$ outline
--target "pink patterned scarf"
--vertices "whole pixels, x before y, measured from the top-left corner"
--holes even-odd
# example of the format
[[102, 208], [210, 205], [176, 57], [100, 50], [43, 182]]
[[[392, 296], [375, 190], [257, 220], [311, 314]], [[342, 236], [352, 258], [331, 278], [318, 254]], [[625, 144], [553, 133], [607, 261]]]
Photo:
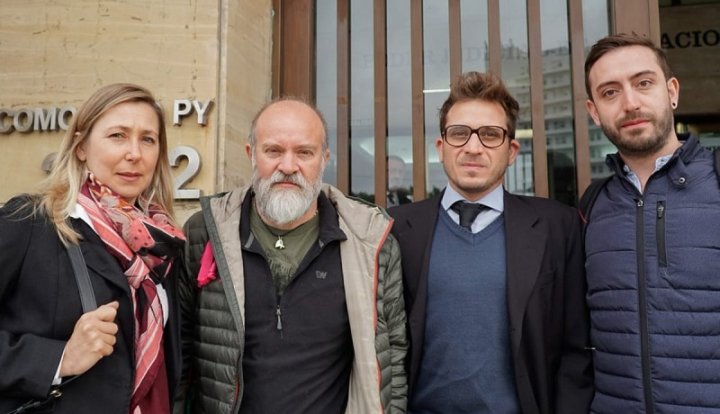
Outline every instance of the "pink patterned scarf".
[[163, 348], [163, 325], [164, 319], [156, 284], [161, 282], [168, 274], [185, 238], [180, 229], [173, 226], [166, 212], [156, 205], [150, 205], [147, 214], [125, 200], [95, 178], [90, 172], [78, 198], [78, 203], [87, 211], [96, 232], [103, 241], [108, 251], [119, 261], [130, 286], [135, 322], [135, 378], [129, 413], [170, 413], [168, 387]]

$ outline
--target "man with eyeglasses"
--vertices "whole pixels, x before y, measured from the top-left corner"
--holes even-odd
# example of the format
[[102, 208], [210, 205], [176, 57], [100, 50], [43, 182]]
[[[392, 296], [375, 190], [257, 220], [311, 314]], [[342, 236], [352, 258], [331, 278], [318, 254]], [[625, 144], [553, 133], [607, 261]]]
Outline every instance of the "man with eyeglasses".
[[505, 191], [502, 185], [506, 168], [514, 162], [521, 146], [514, 138], [519, 106], [498, 77], [469, 71], [453, 82], [449, 96], [440, 110], [440, 136], [434, 144], [449, 181], [445, 189], [438, 197], [389, 209], [390, 214], [396, 219], [392, 232], [400, 242], [406, 304], [411, 342], [409, 368], [409, 407], [411, 413], [587, 413], [593, 392], [591, 354], [589, 350], [588, 317], [585, 300], [585, 281], [579, 219], [576, 210], [552, 200], [514, 195]]

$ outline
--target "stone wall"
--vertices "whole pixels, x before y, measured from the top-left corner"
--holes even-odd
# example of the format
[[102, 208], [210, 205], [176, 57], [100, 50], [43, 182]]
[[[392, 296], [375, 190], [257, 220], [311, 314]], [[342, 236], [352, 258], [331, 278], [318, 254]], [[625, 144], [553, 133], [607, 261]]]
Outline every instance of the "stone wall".
[[[197, 151], [201, 164], [196, 176], [182, 186], [186, 189], [197, 189], [206, 194], [230, 189], [249, 180], [250, 166], [243, 148], [249, 125], [256, 109], [271, 96], [272, 0], [62, 0], [35, 2], [20, 0], [3, 0], [0, 9], [0, 109], [0, 142], [0, 203], [21, 192], [30, 192], [45, 175], [41, 166], [47, 155], [57, 150], [64, 131], [37, 123], [38, 129], [19, 133], [13, 123], [23, 129], [31, 125], [27, 115], [13, 115], [25, 109], [47, 112], [56, 108], [78, 107], [97, 87], [116, 82], [134, 82], [149, 88], [165, 109], [170, 148], [187, 145]], [[198, 124], [195, 111], [183, 117], [180, 125], [173, 125], [174, 100], [213, 101], [205, 126]], [[181, 200], [177, 206], [179, 220], [183, 221], [198, 206], [195, 200]], [[175, 171], [176, 175], [188, 168], [187, 160], [182, 157]]]

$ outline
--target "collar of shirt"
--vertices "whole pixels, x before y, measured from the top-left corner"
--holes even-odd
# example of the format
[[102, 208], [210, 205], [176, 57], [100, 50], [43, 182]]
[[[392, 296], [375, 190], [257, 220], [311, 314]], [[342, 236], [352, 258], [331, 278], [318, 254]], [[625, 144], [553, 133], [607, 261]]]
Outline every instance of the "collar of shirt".
[[78, 203], [75, 204], [75, 209], [71, 212], [69, 216], [72, 218], [81, 220], [88, 224], [91, 228], [95, 231], [94, 227], [88, 214], [86, 210]]
[[[625, 164], [623, 166], [623, 170], [626, 174], [626, 178], [642, 193], [641, 184], [639, 177]], [[672, 154], [658, 157], [655, 162], [655, 168], [653, 173], [659, 170], [672, 158]]]
[[[472, 233], [478, 233], [500, 216], [504, 210], [504, 187], [500, 185], [480, 199], [473, 202], [485, 205], [490, 208], [482, 212], [477, 216], [471, 227]], [[455, 223], [459, 224], [459, 215], [450, 208], [456, 201], [462, 200], [471, 202], [455, 191], [453, 187], [448, 184], [445, 189], [441, 202], [442, 208], [448, 213], [450, 217]]]

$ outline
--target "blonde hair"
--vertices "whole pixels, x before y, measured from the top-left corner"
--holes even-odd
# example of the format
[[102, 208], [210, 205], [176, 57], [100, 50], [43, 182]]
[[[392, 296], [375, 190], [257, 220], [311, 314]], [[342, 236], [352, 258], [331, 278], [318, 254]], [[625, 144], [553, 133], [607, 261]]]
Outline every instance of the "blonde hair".
[[68, 218], [75, 208], [80, 191], [85, 179], [85, 163], [79, 160], [76, 154], [77, 150], [88, 138], [96, 122], [110, 109], [120, 104], [128, 102], [143, 102], [149, 104], [157, 114], [159, 125], [159, 156], [151, 184], [138, 199], [144, 201], [145, 205], [139, 205], [145, 211], [150, 203], [159, 205], [173, 217], [173, 201], [172, 178], [168, 157], [168, 145], [163, 111], [149, 91], [141, 86], [127, 83], [117, 83], [102, 87], [91, 95], [74, 116], [61, 145], [49, 176], [41, 183], [40, 194], [35, 198], [34, 213], [41, 212], [49, 217], [63, 243], [77, 243], [80, 237], [70, 224]]

